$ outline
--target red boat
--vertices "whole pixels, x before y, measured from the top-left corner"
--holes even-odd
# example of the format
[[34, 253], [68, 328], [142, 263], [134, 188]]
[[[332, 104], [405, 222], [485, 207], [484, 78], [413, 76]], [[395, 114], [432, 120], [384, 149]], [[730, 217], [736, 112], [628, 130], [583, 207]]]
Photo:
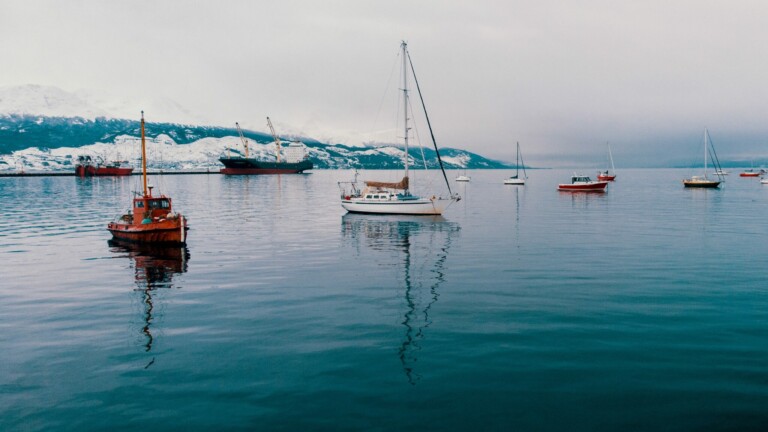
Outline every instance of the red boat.
[[186, 218], [182, 215], [173, 211], [171, 198], [164, 195], [152, 196], [152, 188], [147, 186], [145, 137], [144, 118], [142, 110], [141, 127], [142, 158], [143, 192], [140, 197], [133, 197], [131, 210], [109, 223], [107, 228], [112, 234], [115, 239], [139, 243], [154, 244], [177, 244], [182, 245], [186, 243], [188, 227]]
[[585, 192], [604, 192], [608, 184], [608, 181], [593, 181], [590, 177], [573, 175], [571, 183], [559, 184], [558, 190], [562, 191]]
[[761, 175], [761, 171], [754, 171], [751, 169], [749, 169], [745, 171], [740, 173], [739, 176], [742, 177], [758, 177]]
[[616, 174], [613, 160], [610, 146], [611, 145], [607, 144], [608, 159], [610, 163], [610, 168], [603, 171], [598, 171], [597, 177], [598, 181], [614, 181], [616, 177]]
[[89, 156], [80, 155], [78, 158], [78, 162], [75, 168], [75, 174], [80, 177], [97, 176], [128, 176], [132, 174], [133, 168], [127, 165], [128, 161], [114, 161], [106, 164], [100, 159], [94, 163], [93, 159]]
[[606, 170], [607, 171], [598, 172], [598, 173], [597, 177], [598, 181], [614, 181], [616, 177], [616, 175], [610, 175], [608, 171]]

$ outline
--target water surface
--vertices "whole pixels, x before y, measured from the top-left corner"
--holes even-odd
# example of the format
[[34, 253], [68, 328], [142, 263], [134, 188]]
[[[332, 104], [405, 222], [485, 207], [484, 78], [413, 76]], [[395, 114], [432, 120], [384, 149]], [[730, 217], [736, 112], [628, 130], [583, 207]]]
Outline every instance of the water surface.
[[[451, 185], [465, 198], [440, 217], [347, 216], [339, 205], [337, 181], [351, 179], [351, 171], [316, 171], [307, 175], [231, 177], [214, 175], [158, 177], [152, 180], [191, 221], [187, 248], [139, 249], [109, 242], [106, 223], [127, 206], [137, 178], [0, 178], [0, 353], [0, 430], [415, 430], [471, 430], [764, 429], [768, 422], [768, 300], [765, 222], [768, 186], [732, 175], [722, 190], [687, 190], [681, 186], [687, 170], [623, 170], [605, 194], [561, 193], [555, 188], [572, 174], [561, 170], [532, 171], [526, 187], [502, 185], [508, 171], [469, 171], [471, 183]], [[417, 171], [413, 174], [416, 191], [440, 182]], [[395, 180], [397, 173], [368, 172], [364, 176]]]

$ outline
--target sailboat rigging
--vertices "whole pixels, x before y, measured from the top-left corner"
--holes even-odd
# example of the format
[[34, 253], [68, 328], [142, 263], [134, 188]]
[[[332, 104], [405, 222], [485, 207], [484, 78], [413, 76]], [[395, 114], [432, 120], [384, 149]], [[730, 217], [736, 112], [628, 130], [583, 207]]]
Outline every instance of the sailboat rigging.
[[[344, 209], [352, 213], [386, 214], [433, 215], [440, 215], [453, 203], [460, 200], [460, 196], [452, 192], [439, 152], [424, 101], [411, 59], [407, 49], [407, 44], [404, 40], [401, 44], [402, 56], [402, 83], [404, 119], [404, 149], [403, 153], [404, 177], [398, 182], [365, 181], [365, 187], [361, 188], [357, 185], [357, 181], [338, 183], [341, 190], [341, 204]], [[439, 165], [449, 193], [449, 197], [442, 197], [435, 195], [428, 197], [422, 197], [412, 194], [409, 181], [409, 137], [410, 133], [409, 96], [408, 82], [409, 70], [414, 80], [430, 133]]]
[[[523, 161], [521, 152], [519, 142], [517, 142], [516, 149], [517, 156], [516, 157], [516, 174], [504, 180], [504, 184], [509, 185], [524, 185], [527, 178], [527, 174], [525, 170], [525, 165]], [[519, 178], [519, 174], [521, 163], [522, 163], [523, 174], [523, 178]]]

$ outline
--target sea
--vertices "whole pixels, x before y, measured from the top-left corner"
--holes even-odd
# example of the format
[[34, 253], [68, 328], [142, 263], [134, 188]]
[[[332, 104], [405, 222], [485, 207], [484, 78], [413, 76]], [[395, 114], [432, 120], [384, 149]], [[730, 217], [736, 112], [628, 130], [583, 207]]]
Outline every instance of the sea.
[[[732, 171], [721, 190], [685, 189], [680, 180], [694, 173], [684, 169], [625, 169], [604, 193], [557, 192], [557, 184], [570, 181], [571, 170], [531, 170], [525, 186], [503, 185], [508, 170], [469, 170], [470, 183], [454, 182], [457, 172], [447, 172], [451, 190], [463, 197], [440, 217], [347, 215], [340, 205], [338, 182], [353, 179], [353, 171], [317, 170], [306, 174], [265, 176], [167, 175], [150, 177], [155, 193], [171, 195], [175, 209], [188, 217], [191, 226], [186, 247], [144, 248], [112, 242], [105, 225], [128, 207], [140, 178], [0, 177], [0, 431], [255, 431], [463, 431], [768, 430], [768, 186]], [[448, 194], [439, 172], [411, 171], [413, 193]], [[395, 171], [364, 171], [359, 179], [399, 180]]]

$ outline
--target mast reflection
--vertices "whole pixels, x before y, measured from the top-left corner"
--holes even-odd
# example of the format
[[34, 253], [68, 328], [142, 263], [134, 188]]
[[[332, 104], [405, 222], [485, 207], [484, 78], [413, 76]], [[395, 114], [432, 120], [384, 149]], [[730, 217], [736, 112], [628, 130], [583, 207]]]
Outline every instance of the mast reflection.
[[[153, 322], [156, 314], [153, 296], [155, 291], [162, 288], [173, 288], [173, 276], [187, 271], [187, 265], [190, 255], [186, 246], [170, 246], [142, 245], [113, 239], [108, 241], [111, 253], [122, 254], [131, 259], [133, 265], [135, 285], [134, 291], [141, 293], [141, 302], [143, 306], [142, 326], [140, 331], [145, 340], [143, 345], [145, 352], [150, 352], [155, 339], [152, 333]], [[154, 358], [144, 367], [146, 368], [154, 363]]]
[[[343, 235], [351, 240], [358, 248], [358, 254], [363, 253], [362, 248], [383, 252], [397, 252], [398, 264], [402, 265], [402, 285], [406, 309], [401, 323], [406, 330], [401, 344], [398, 349], [398, 355], [409, 383], [415, 385], [422, 377], [414, 368], [418, 360], [417, 356], [425, 336], [425, 330], [432, 324], [431, 309], [439, 297], [438, 287], [445, 281], [445, 264], [452, 241], [458, 236], [460, 227], [457, 223], [448, 221], [441, 216], [374, 216], [348, 213], [342, 217], [342, 227]], [[386, 254], [379, 254], [378, 258], [384, 258]]]

